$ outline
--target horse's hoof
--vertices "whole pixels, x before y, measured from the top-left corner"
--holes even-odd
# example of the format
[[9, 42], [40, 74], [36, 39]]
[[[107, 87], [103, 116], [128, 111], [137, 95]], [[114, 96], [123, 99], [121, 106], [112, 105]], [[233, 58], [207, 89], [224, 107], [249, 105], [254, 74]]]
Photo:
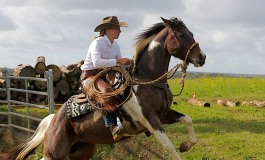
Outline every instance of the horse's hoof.
[[189, 150], [188, 143], [187, 142], [183, 142], [180, 146], [179, 150], [181, 151], [179, 152], [185, 152]]

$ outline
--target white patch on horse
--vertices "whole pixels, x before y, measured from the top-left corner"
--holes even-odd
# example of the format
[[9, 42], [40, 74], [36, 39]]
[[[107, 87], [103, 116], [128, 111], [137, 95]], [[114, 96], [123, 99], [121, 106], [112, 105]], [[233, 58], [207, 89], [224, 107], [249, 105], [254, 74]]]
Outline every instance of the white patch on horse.
[[[132, 94], [132, 98], [128, 99], [130, 100], [128, 101], [124, 104], [124, 109], [129, 113], [133, 120], [138, 121], [139, 121], [139, 117], [143, 117], [141, 106], [138, 104], [137, 99], [134, 93]], [[136, 93], [137, 91], [138, 85], [134, 85], [133, 88]]]
[[[134, 93], [133, 93], [131, 98], [124, 104], [124, 108], [129, 115], [131, 116], [134, 121], [139, 121], [143, 126], [149, 130], [152, 129], [152, 128], [150, 124], [146, 118], [144, 116], [142, 112], [142, 107], [140, 106]], [[139, 85], [134, 85], [133, 88], [135, 92], [137, 92], [138, 86]]]
[[[132, 98], [128, 99], [130, 100], [124, 104], [124, 108], [127, 112], [131, 116], [134, 121], [138, 121], [152, 133], [153, 133], [155, 137], [167, 151], [171, 153], [174, 158], [174, 159], [178, 160], [182, 160], [181, 159], [174, 146], [165, 133], [161, 131], [155, 130], [153, 129], [148, 121], [144, 116], [142, 112], [142, 109], [138, 102], [136, 97], [135, 94], [132, 94]], [[133, 88], [136, 93], [139, 86], [138, 85], [134, 85]]]
[[153, 40], [152, 40], [149, 45], [148, 50], [149, 52], [153, 50], [155, 48], [160, 45], [160, 43]]
[[175, 158], [173, 159], [180, 160], [181, 160], [181, 158], [177, 152], [174, 146], [171, 141], [170, 141], [168, 137], [164, 132], [158, 131], [153, 131], [153, 133], [155, 137], [160, 143], [163, 147], [165, 149], [170, 153], [173, 155], [171, 156]]
[[186, 115], [182, 117], [181, 116], [180, 121], [183, 122], [186, 126], [188, 131], [188, 135], [190, 144], [189, 144], [190, 146], [188, 147], [190, 147], [196, 143], [197, 141], [196, 135], [194, 130], [192, 120], [190, 116]]

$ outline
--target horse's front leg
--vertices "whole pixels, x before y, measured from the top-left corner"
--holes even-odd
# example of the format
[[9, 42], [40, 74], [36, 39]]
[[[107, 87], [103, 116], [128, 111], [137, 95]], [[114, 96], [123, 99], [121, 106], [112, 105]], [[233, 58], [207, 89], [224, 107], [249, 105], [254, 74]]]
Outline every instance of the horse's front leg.
[[169, 109], [169, 110], [162, 121], [163, 124], [170, 124], [178, 122], [182, 122], [186, 125], [188, 132], [188, 140], [184, 142], [180, 145], [180, 152], [184, 152], [189, 150], [191, 147], [197, 143], [197, 140], [195, 132], [193, 126], [192, 120], [190, 116], [182, 114], [178, 112], [171, 109]]
[[[133, 94], [131, 99], [125, 103], [124, 107], [126, 111], [127, 111], [134, 121], [139, 121], [143, 127], [144, 126], [150, 133], [154, 134], [155, 137], [164, 148], [172, 155], [172, 159], [179, 160], [181, 160], [181, 158], [177, 152], [174, 146], [165, 133], [160, 120], [160, 116], [157, 116], [157, 114], [154, 109], [157, 105], [157, 101], [150, 101], [147, 99], [158, 99], [159, 102], [159, 97], [151, 97], [153, 98], [140, 96], [139, 95], [138, 98]], [[137, 92], [141, 93], [139, 88], [136, 88], [139, 86], [134, 86], [134, 93], [137, 93]], [[144, 92], [149, 93], [148, 87], [143, 89]], [[140, 99], [139, 97], [143, 97]], [[152, 93], [151, 90], [150, 93]]]
[[148, 120], [144, 118], [143, 117], [140, 121], [140, 123], [148, 129], [155, 137], [163, 147], [164, 148], [170, 153], [171, 153], [173, 159], [177, 160], [181, 160], [181, 158], [177, 152], [174, 146], [168, 137], [165, 133], [163, 128], [162, 127], [162, 123], [161, 125], [160, 121], [158, 117], [151, 117], [153, 118]]

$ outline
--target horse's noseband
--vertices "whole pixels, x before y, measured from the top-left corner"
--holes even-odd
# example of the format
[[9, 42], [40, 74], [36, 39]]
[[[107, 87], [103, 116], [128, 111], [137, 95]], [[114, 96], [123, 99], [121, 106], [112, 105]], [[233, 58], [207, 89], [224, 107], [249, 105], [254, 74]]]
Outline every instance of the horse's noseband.
[[185, 63], [187, 63], [187, 59], [189, 55], [189, 54], [193, 48], [197, 45], [199, 45], [199, 43], [198, 42], [194, 42], [188, 49], [188, 51], [187, 51], [185, 59], [184, 58], [183, 63], [187, 64]]

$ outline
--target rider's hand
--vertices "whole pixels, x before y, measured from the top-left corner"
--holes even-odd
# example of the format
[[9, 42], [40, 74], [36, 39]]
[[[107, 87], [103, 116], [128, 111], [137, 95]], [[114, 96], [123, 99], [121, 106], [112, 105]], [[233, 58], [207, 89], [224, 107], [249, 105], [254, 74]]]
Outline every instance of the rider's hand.
[[132, 62], [132, 60], [128, 58], [121, 58], [117, 59], [117, 64], [122, 65], [130, 65]]

